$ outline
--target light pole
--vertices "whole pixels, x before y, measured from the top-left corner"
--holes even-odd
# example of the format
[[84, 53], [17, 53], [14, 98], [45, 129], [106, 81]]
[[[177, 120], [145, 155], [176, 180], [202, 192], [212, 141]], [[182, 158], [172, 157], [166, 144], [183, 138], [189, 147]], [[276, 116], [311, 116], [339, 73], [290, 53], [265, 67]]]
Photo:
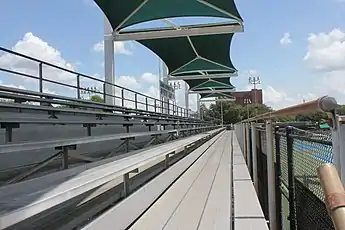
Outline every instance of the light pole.
[[[257, 85], [261, 84], [260, 77], [258, 76], [254, 77], [256, 76], [250, 76], [248, 80], [249, 84], [252, 84], [253, 85], [254, 93], [254, 99], [253, 104], [255, 105], [257, 101], [257, 87], [256, 87]], [[249, 119], [249, 113], [248, 104], [247, 107], [248, 117]], [[257, 115], [257, 109], [255, 106], [255, 115]]]
[[250, 76], [248, 80], [249, 84], [253, 85], [254, 93], [254, 100], [253, 104], [256, 104], [257, 100], [256, 95], [257, 88], [256, 86], [260, 84], [261, 84], [260, 77], [258, 76], [255, 77], [254, 75], [254, 77]]

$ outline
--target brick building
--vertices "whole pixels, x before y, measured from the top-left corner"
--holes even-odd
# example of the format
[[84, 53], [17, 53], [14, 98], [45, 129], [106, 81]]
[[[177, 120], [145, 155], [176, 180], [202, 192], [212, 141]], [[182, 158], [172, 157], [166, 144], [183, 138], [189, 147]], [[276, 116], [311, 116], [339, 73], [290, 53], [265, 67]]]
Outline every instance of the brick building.
[[238, 104], [242, 105], [249, 104], [255, 104], [253, 103], [259, 104], [263, 104], [263, 98], [262, 89], [253, 89], [250, 91], [241, 91], [233, 92], [233, 94], [235, 97], [236, 98], [235, 103]]

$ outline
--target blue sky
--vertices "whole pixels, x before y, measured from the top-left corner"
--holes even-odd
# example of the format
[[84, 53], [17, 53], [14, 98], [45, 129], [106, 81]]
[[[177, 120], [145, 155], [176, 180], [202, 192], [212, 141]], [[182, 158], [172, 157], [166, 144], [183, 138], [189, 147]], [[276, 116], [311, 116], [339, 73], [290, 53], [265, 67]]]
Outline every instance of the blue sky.
[[[308, 100], [326, 94], [334, 95], [341, 103], [345, 92], [345, 30], [344, 18], [345, 12], [345, 2], [340, 0], [293, 0], [287, 1], [265, 0], [260, 1], [244, 0], [236, 0], [237, 6], [245, 22], [245, 32], [235, 35], [231, 48], [231, 59], [241, 75], [231, 81], [239, 90], [248, 88], [248, 71], [255, 73], [261, 77], [265, 101], [276, 108], [300, 102], [304, 99]], [[58, 50], [60, 57], [48, 58], [49, 54], [41, 54], [36, 56], [41, 58], [71, 64], [75, 70], [90, 75], [99, 76], [103, 75], [103, 53], [94, 50], [94, 45], [103, 40], [103, 15], [99, 8], [94, 5], [91, 0], [63, 0], [57, 1], [47, 0], [21, 1], [19, 6], [18, 1], [6, 0], [0, 0], [0, 29], [1, 27], [0, 46], [8, 48], [15, 48], [19, 41], [23, 39], [26, 33], [28, 41], [33, 41], [32, 37], [39, 38], [38, 42], [46, 42], [48, 46]], [[158, 58], [152, 53], [137, 43], [127, 43], [116, 53], [116, 76], [127, 76], [123, 79], [128, 84], [134, 79], [133, 87], [146, 93], [147, 87], [143, 88], [141, 82], [144, 73], [158, 74]], [[20, 85], [26, 88], [28, 83], [11, 77], [0, 75], [1, 83], [5, 85]], [[21, 51], [26, 52], [27, 46], [22, 42], [19, 47]], [[37, 48], [30, 51], [31, 55], [36, 55]]]

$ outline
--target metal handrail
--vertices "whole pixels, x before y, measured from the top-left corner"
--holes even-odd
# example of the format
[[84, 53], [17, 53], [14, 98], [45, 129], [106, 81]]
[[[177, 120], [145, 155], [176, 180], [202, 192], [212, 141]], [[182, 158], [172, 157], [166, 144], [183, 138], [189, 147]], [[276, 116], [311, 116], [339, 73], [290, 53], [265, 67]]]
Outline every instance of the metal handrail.
[[248, 122], [257, 120], [268, 119], [275, 118], [273, 117], [288, 116], [302, 114], [313, 112], [321, 111], [326, 112], [330, 112], [336, 109], [338, 106], [336, 99], [332, 97], [327, 96], [323, 96], [315, 100], [299, 104], [281, 109], [274, 111], [258, 115], [254, 117], [244, 120], [244, 122]]
[[[109, 96], [113, 98], [135, 103], [135, 105], [143, 105], [147, 108], [149, 107], [159, 108], [163, 110], [163, 106], [157, 107], [158, 105], [168, 104], [167, 111], [171, 112], [170, 108], [171, 104], [173, 107], [172, 112], [177, 114], [179, 117], [179, 111], [181, 111], [181, 117], [187, 114], [185, 108], [178, 106], [144, 94], [115, 84], [110, 83], [100, 79], [83, 74], [78, 72], [55, 65], [33, 57], [28, 56], [24, 54], [19, 53], [3, 47], [0, 47], [0, 51], [1, 51], [39, 63], [38, 64], [39, 76], [35, 76], [30, 74], [20, 72], [3, 68], [0, 67], [0, 71], [18, 75], [38, 80], [39, 82], [39, 87], [41, 94], [43, 91], [43, 82], [47, 82], [75, 89], [77, 90], [77, 94], [79, 99], [80, 95], [80, 90], [83, 90], [94, 93], [100, 93], [93, 90], [85, 89], [80, 86], [80, 76], [103, 84], [103, 97]], [[75, 75], [77, 82], [77, 86], [64, 83], [44, 78], [42, 65], [45, 65]], [[114, 95], [107, 94], [105, 91], [105, 85], [113, 86], [119, 88], [122, 92], [124, 91], [129, 92], [134, 94], [135, 99], [124, 98]], [[138, 95], [144, 97], [145, 102], [136, 100]], [[148, 100], [153, 100], [154, 104], [148, 104]]]

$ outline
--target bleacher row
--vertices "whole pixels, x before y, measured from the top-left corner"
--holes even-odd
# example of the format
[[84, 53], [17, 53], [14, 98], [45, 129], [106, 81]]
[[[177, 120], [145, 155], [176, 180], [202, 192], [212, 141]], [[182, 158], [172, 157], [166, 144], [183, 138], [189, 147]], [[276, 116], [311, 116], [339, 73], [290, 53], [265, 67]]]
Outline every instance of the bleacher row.
[[[12, 95], [1, 92], [0, 97], [14, 100], [14, 103], [0, 103], [0, 122], [5, 131], [5, 142], [0, 145], [0, 155], [2, 159], [0, 166], [0, 179], [7, 177], [0, 187], [0, 229], [131, 229], [232, 229], [236, 227], [247, 226], [242, 229], [265, 229], [266, 223], [259, 205], [241, 152], [236, 139], [231, 132], [211, 123], [188, 117], [110, 106], [87, 101], [67, 101], [77, 100], [39, 93], [30, 96], [30, 92], [12, 89]], [[88, 154], [96, 149], [100, 150], [109, 148], [97, 157]], [[61, 165], [60, 169], [46, 167], [58, 160]], [[113, 129], [107, 125], [121, 125], [124, 129]], [[29, 101], [41, 102], [39, 105], [22, 104]], [[256, 205], [248, 211], [246, 201]], [[108, 133], [101, 132], [98, 127], [109, 128]], [[76, 132], [77, 128], [86, 129], [86, 133]], [[24, 132], [25, 139], [20, 137], [20, 132]], [[56, 104], [66, 106], [57, 108]], [[11, 90], [1, 87], [1, 90]]]
[[212, 129], [212, 123], [174, 113], [166, 114], [156, 111], [128, 108], [120, 106], [112, 106], [101, 103], [56, 95], [0, 86], [0, 98], [7, 101], [0, 102], [0, 122], [1, 126], [0, 139], [0, 155], [2, 159], [0, 163], [0, 184], [7, 184], [17, 182], [27, 178], [32, 178], [31, 174], [43, 171], [53, 171], [60, 166], [65, 169], [81, 163], [92, 162], [145, 147], [155, 144], [163, 143], [173, 139], [185, 137]]
[[[129, 195], [131, 191], [130, 180], [133, 176], [153, 167], [161, 162], [164, 162], [164, 168], [169, 168], [170, 159], [179, 154], [183, 157], [188, 153], [188, 149], [197, 147], [207, 139], [209, 139], [224, 129], [217, 129], [215, 130], [174, 141], [164, 144], [153, 146], [133, 152], [120, 158], [118, 157], [110, 158], [76, 167], [29, 180], [1, 187], [0, 188], [0, 229], [12, 226], [16, 229], [36, 229], [40, 226], [49, 225], [52, 220], [63, 213], [73, 210], [85, 199], [90, 199], [90, 193], [98, 193], [92, 197], [99, 196], [117, 185], [122, 187], [121, 196], [125, 197]], [[162, 191], [154, 189], [157, 194]], [[211, 142], [206, 142], [206, 148]]]
[[[19, 183], [5, 186], [0, 188], [0, 228], [17, 229], [56, 229], [71, 229], [77, 226], [85, 230], [100, 229], [229, 229], [267, 229], [267, 225], [259, 204], [241, 151], [238, 142], [231, 132], [221, 128], [215, 130], [159, 145], [136, 151], [121, 158], [115, 157], [77, 167]], [[163, 168], [159, 173], [143, 182], [136, 182], [134, 177], [161, 163]], [[94, 203], [93, 211], [86, 205], [83, 212], [81, 207], [97, 198], [110, 191], [117, 186], [117, 194], [112, 193], [112, 202], [106, 201]], [[173, 161], [173, 155], [182, 154], [178, 161]], [[61, 219], [62, 213], [75, 216]], [[188, 147], [197, 145], [189, 152]]]

